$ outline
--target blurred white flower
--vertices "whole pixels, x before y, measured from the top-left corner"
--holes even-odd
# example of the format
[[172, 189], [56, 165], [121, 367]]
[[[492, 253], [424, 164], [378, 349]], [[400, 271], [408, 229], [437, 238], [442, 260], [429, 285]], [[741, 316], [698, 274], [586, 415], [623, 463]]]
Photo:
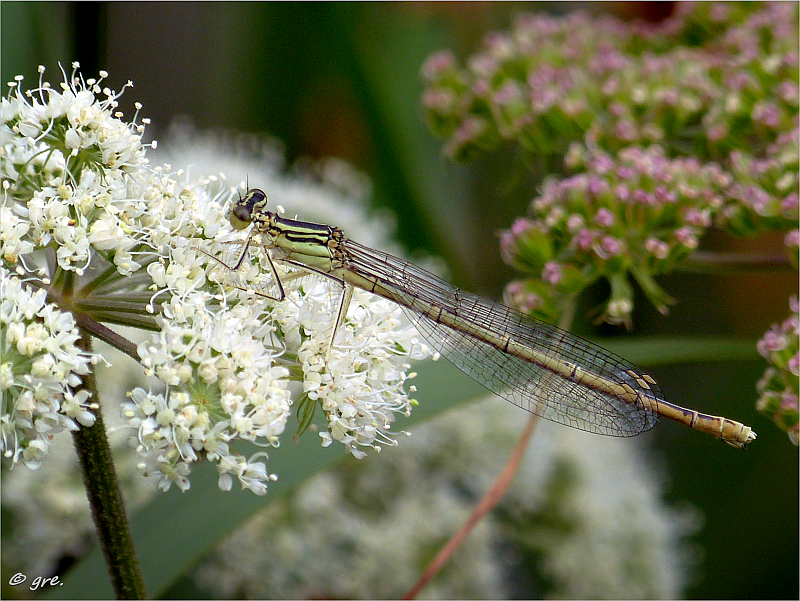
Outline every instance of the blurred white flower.
[[[400, 447], [311, 479], [296, 491], [275, 501], [243, 526], [194, 572], [198, 582], [220, 597], [243, 595], [250, 598], [396, 598], [408, 590], [438, 549], [455, 533], [501, 470], [529, 415], [495, 398], [448, 413], [415, 429], [413, 436]], [[524, 598], [532, 593], [553, 598], [680, 598], [698, 559], [685, 539], [698, 529], [698, 517], [693, 509], [667, 507], [662, 499], [663, 483], [637, 442], [592, 435], [540, 420], [532, 443], [508, 493], [495, 510], [480, 523], [442, 571], [422, 590], [419, 598]], [[531, 582], [549, 583], [546, 588], [531, 590]]]

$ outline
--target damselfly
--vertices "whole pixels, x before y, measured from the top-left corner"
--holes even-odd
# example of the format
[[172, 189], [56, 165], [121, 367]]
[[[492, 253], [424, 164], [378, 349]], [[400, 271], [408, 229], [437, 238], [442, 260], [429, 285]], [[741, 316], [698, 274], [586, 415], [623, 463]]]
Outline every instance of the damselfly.
[[262, 244], [279, 293], [269, 297], [281, 302], [286, 296], [273, 260], [338, 281], [343, 289], [338, 315], [333, 327], [333, 336], [346, 315], [354, 286], [396, 302], [434, 348], [465, 373], [490, 390], [523, 409], [560, 424], [604, 435], [634, 436], [653, 427], [659, 414], [718, 438], [741, 449], [757, 437], [751, 428], [736, 421], [700, 413], [667, 402], [656, 380], [622, 358], [586, 340], [513, 309], [462, 290], [411, 263], [348, 239], [339, 228], [280, 217], [266, 209], [267, 197], [263, 190], [251, 189], [234, 203], [227, 217], [237, 231], [253, 226], [236, 261], [231, 265], [215, 259], [230, 270], [238, 271], [251, 244]]

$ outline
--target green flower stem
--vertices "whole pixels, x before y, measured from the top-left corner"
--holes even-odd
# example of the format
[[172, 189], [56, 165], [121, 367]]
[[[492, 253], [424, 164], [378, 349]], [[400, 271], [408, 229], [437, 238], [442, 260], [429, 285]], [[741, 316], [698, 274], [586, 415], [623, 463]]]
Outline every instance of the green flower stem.
[[118, 273], [115, 265], [112, 263], [103, 273], [95, 277], [82, 288], [82, 292], [85, 294], [89, 294], [98, 288], [99, 288], [105, 284], [110, 280], [119, 278]]
[[[111, 282], [119, 282], [126, 287], [130, 287], [130, 276], [120, 276], [117, 269], [107, 252], [101, 255], [108, 261], [109, 265], [103, 273], [93, 277], [91, 281], [86, 283], [82, 288], [82, 292], [87, 295], [100, 287], [108, 287]], [[138, 245], [130, 251], [134, 253], [141, 253], [146, 252], [150, 249], [145, 245]], [[147, 266], [157, 259], [151, 257], [142, 261], [142, 269], [146, 270]]]
[[136, 302], [135, 298], [131, 300], [121, 300], [121, 296], [84, 299], [80, 298], [73, 298], [69, 308], [74, 312], [86, 313], [98, 321], [132, 327], [141, 328], [150, 331], [155, 331], [159, 329], [155, 321], [155, 314], [160, 313], [160, 303], [156, 301], [152, 310], [148, 310], [148, 301]]
[[[102, 415], [98, 407], [96, 411], [96, 422], [90, 427], [82, 427], [73, 433], [73, 439], [79, 459], [85, 487], [92, 511], [93, 519], [117, 599], [146, 599], [145, 586], [134, 547], [121, 494], [119, 489]], [[82, 376], [81, 388], [90, 391], [96, 400], [97, 393], [93, 371]], [[80, 347], [91, 353], [91, 333], [81, 326]]]
[[561, 313], [557, 325], [560, 328], [569, 331], [574, 319], [577, 304], [573, 296], [569, 302], [565, 302], [564, 309]]
[[657, 284], [652, 276], [648, 271], [637, 266], [632, 266], [630, 270], [633, 276], [647, 297], [660, 313], [664, 315], [668, 314], [668, 306], [677, 302], [670, 296]]
[[96, 321], [130, 327], [150, 331], [157, 331], [160, 329], [151, 316], [128, 314], [121, 315], [117, 312], [113, 311], [96, 311], [91, 314], [92, 318]]
[[[152, 313], [147, 311], [145, 302], [141, 302], [131, 301], [130, 299], [135, 293], [127, 296], [125, 301], [118, 298], [98, 298], [74, 299], [73, 306], [85, 312], [93, 313], [102, 311], [115, 312], [128, 315], [148, 315], [152, 317]], [[153, 294], [149, 294], [148, 299]]]

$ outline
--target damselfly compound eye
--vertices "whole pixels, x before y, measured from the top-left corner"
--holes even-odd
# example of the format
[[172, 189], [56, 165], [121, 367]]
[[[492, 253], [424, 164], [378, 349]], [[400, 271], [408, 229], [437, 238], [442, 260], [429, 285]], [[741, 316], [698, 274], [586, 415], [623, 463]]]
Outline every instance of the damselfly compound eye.
[[244, 229], [252, 223], [252, 213], [249, 207], [238, 203], [232, 207], [229, 216], [229, 220], [234, 229], [239, 230]]

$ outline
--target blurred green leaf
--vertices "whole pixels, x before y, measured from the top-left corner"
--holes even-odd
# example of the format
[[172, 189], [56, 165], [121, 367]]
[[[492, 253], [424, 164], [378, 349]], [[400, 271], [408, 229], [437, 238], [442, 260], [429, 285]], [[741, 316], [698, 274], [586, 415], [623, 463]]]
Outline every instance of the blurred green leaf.
[[646, 367], [660, 365], [730, 361], [743, 361], [758, 360], [760, 356], [757, 351], [755, 341], [710, 338], [667, 337], [655, 336], [610, 341], [596, 340], [596, 343], [640, 366]]

